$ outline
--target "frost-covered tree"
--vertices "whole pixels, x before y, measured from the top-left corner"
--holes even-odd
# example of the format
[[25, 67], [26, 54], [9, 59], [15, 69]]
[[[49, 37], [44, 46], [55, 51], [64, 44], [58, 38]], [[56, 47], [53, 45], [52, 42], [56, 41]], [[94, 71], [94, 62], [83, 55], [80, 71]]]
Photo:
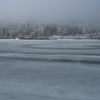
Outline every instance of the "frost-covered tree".
[[89, 38], [99, 38], [100, 36], [100, 24], [68, 24], [64, 25], [48, 24], [34, 24], [26, 23], [28, 24], [13, 25], [6, 27], [2, 27], [0, 30], [0, 38], [32, 38], [30, 39], [36, 38], [34, 39], [39, 38], [48, 38], [54, 35], [57, 35], [61, 37], [66, 36], [66, 37], [70, 36], [74, 38], [82, 37]]

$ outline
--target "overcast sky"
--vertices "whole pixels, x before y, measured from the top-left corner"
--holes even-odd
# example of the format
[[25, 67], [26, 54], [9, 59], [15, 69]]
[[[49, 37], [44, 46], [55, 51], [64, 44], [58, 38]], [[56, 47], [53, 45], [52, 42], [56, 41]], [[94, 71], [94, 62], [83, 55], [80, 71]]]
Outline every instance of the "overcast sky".
[[71, 21], [82, 22], [100, 22], [100, 0], [0, 0], [0, 22], [25, 22], [30, 21], [48, 23], [66, 23]]

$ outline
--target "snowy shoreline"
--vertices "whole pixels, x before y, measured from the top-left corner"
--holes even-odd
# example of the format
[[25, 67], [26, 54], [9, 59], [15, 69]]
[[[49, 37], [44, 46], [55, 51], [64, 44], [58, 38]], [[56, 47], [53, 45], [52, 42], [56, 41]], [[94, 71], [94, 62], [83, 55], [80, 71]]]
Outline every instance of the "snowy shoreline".
[[91, 39], [85, 38], [76, 39], [72, 38], [69, 38], [65, 39], [0, 39], [1, 40], [42, 40], [40, 41], [45, 40], [100, 40], [100, 39], [94, 39], [96, 38]]
[[54, 36], [47, 37], [43, 37], [31, 38], [27, 37], [19, 38], [15, 37], [17, 38], [0, 38], [1, 39], [8, 39], [21, 40], [66, 40], [70, 39], [75, 40], [86, 40], [84, 39], [95, 40], [93, 39], [98, 40], [100, 40], [100, 38], [98, 37], [94, 38], [83, 36], [65, 36], [53, 35]]

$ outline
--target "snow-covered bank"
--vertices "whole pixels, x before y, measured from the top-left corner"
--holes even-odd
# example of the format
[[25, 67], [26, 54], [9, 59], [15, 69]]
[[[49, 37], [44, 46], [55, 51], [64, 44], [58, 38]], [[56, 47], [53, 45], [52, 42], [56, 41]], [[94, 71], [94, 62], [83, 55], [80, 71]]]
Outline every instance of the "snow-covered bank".
[[[91, 37], [93, 38], [86, 36], [80, 36], [82, 35], [78, 36], [79, 35], [75, 36], [70, 36], [72, 35], [67, 36], [63, 36], [55, 35], [51, 35], [53, 36], [45, 37], [41, 37], [31, 38], [27, 37], [19, 38], [9, 38], [11, 39], [7, 38], [10, 40], [14, 40], [12, 39], [19, 40], [59, 40], [57, 39], [61, 40], [59, 39], [64, 40], [70, 39], [81, 40], [87, 39], [91, 40], [95, 39], [96, 40], [100, 40], [100, 38], [98, 37]], [[8, 39], [6, 38], [1, 38], [4, 39]]]

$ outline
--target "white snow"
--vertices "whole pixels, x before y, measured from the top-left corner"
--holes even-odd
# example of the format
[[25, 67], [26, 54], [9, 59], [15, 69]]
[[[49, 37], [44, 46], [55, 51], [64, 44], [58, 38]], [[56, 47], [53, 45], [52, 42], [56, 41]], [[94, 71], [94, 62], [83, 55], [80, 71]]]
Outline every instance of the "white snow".
[[16, 40], [19, 40], [17, 37]]
[[57, 35], [52, 35], [54, 36], [49, 37], [49, 39], [61, 39], [61, 37]]

